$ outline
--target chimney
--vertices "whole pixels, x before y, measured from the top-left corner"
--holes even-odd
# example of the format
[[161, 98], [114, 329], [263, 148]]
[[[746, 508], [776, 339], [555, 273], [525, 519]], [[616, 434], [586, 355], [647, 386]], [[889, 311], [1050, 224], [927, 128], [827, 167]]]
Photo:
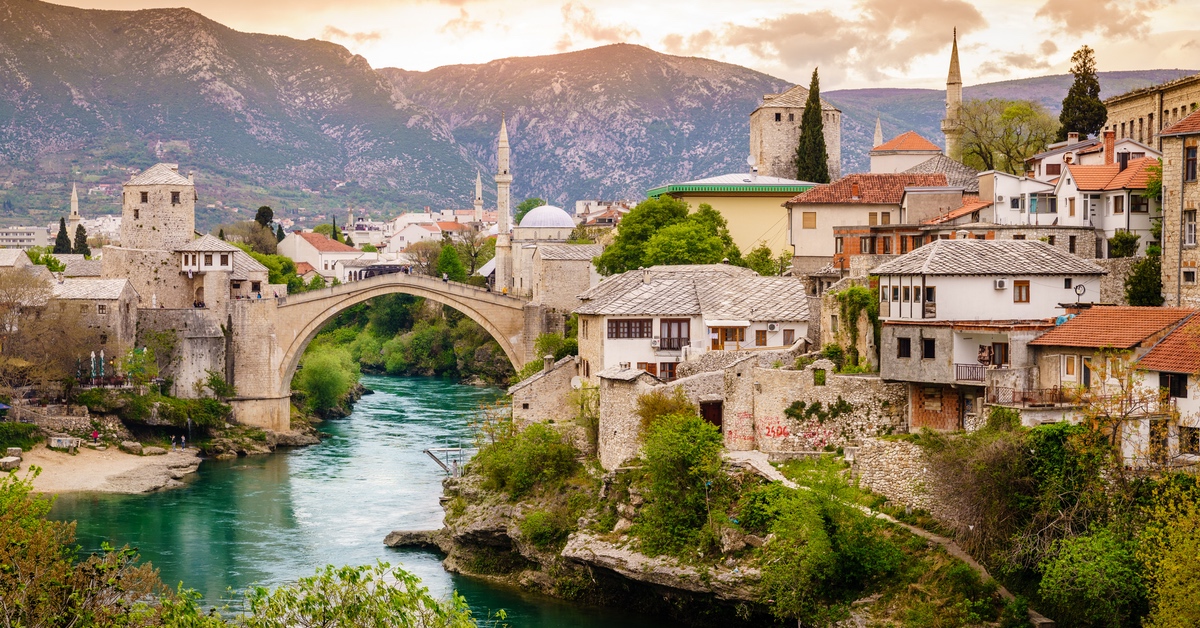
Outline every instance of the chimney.
[[1127, 168], [1129, 159], [1129, 154], [1126, 150], [1117, 155], [1117, 160], [1119, 167], [1119, 172], [1123, 171]]
[[969, 232], [966, 230], [960, 230], [956, 232], [956, 239], [960, 239], [964, 240], [969, 239]]
[[860, 184], [856, 181], [851, 183], [851, 199], [860, 199]]
[[643, 284], [649, 284], [651, 281], [651, 275], [649, 269], [644, 268], [640, 268], [642, 274], [642, 278]]
[[1103, 138], [1104, 164], [1107, 165], [1112, 165], [1114, 162], [1114, 158], [1113, 154], [1115, 150], [1115, 131], [1111, 130], [1105, 130], [1102, 132]]
[[751, 168], [751, 181], [756, 181], [758, 174], [758, 168], [759, 167], [755, 166]]
[[1069, 132], [1067, 135], [1067, 145], [1072, 145], [1079, 142], [1079, 132]]
[[189, 182], [193, 183], [194, 185], [194, 172], [190, 171], [189, 171], [188, 176]]
[[553, 366], [555, 362], [554, 356], [552, 354], [548, 354], [543, 357], [543, 371], [549, 371]]

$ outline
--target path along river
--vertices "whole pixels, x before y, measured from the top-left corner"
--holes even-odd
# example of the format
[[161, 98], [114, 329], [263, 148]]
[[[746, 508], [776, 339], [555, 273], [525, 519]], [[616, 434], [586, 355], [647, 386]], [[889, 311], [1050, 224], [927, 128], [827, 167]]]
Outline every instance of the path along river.
[[362, 383], [376, 393], [362, 398], [350, 417], [324, 423], [320, 428], [333, 436], [320, 444], [283, 453], [224, 462], [205, 461], [186, 488], [147, 495], [78, 494], [59, 496], [51, 516], [77, 522], [78, 543], [86, 550], [98, 549], [102, 542], [133, 546], [160, 570], [163, 581], [172, 586], [180, 582], [201, 592], [207, 605], [238, 598], [227, 593], [254, 584], [274, 586], [311, 574], [321, 565], [371, 564], [380, 559], [417, 574], [435, 595], [444, 596], [457, 589], [481, 618], [500, 608], [508, 613], [507, 624], [516, 628], [617, 626], [635, 628], [663, 625], [648, 618], [628, 616], [615, 611], [576, 608], [564, 603], [445, 572], [436, 553], [385, 548], [381, 540], [392, 529], [427, 529], [439, 527], [443, 514], [438, 502], [444, 473], [421, 450], [432, 447], [470, 446], [471, 435], [467, 422], [480, 405], [499, 396], [496, 390], [461, 386], [441, 379], [365, 376]]

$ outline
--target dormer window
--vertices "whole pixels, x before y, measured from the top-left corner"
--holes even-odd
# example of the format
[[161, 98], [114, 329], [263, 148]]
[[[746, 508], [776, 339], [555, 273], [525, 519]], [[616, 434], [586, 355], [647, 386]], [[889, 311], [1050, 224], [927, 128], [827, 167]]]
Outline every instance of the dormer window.
[[177, 205], [181, 203], [180, 196], [181, 192], [177, 191], [171, 191], [171, 205]]
[[220, 265], [223, 266], [228, 266], [229, 264], [229, 255], [227, 254], [221, 254], [220, 259]]

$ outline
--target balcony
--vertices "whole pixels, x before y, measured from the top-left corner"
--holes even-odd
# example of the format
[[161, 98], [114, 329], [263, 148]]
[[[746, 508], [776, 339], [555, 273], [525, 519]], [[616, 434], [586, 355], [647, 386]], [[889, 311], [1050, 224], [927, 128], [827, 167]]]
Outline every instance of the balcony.
[[985, 374], [987, 367], [981, 364], [967, 364], [955, 363], [955, 377], [956, 381], [976, 382], [985, 382]]
[[658, 349], [663, 350], [677, 351], [682, 349], [682, 348], [690, 345], [690, 338], [677, 338], [670, 337], [666, 338], [660, 338]]

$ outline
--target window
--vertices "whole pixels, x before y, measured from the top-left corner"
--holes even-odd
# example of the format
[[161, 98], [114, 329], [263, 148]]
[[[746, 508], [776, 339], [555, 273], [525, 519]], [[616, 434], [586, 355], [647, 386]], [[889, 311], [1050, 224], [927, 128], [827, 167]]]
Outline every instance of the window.
[[876, 252], [885, 255], [891, 254], [891, 237], [882, 237], [874, 241], [877, 243]]
[[1073, 282], [1072, 278], [1065, 278], [1064, 281], [1064, 289], [1071, 289], [1073, 286]]
[[1196, 181], [1197, 177], [1197, 147], [1194, 146], [1185, 148], [1185, 156], [1184, 177], [1185, 181], [1192, 182]]
[[1179, 453], [1195, 455], [1200, 454], [1200, 428], [1184, 426], [1179, 426]]
[[1113, 198], [1113, 214], [1124, 214], [1124, 202], [1125, 200], [1123, 195], [1119, 195]]
[[871, 242], [871, 238], [868, 236], [861, 236], [859, 239], [859, 253], [864, 254], [873, 253]]
[[911, 358], [911, 338], [901, 337], [903, 338], [897, 338], [897, 358]]
[[839, 331], [838, 320], [838, 315], [830, 315], [830, 328], [832, 333], [836, 335]]
[[143, 192], [140, 192], [140, 201], [143, 205], [149, 202], [149, 193], [145, 191], [141, 191]]
[[784, 346], [790, 346], [795, 343], [795, 329], [785, 329], [783, 332], [783, 342]]
[[106, 334], [101, 333], [99, 337], [99, 344], [104, 345], [107, 343], [107, 334]]
[[1012, 240], [1025, 240], [1026, 236], [1022, 234], [1018, 235], [1014, 235]]
[[1074, 380], [1076, 377], [1077, 357], [1073, 355], [1062, 355], [1062, 371], [1063, 379]]
[[251, 283], [251, 291], [256, 293], [261, 291], [261, 282], [255, 281]]
[[1009, 343], [1006, 342], [1002, 343], [992, 343], [992, 364], [999, 366], [1006, 366], [1010, 364], [1009, 357]]
[[921, 340], [922, 346], [922, 359], [934, 359], [935, 355], [936, 344], [934, 338], [924, 338]]
[[1021, 205], [1019, 196], [1013, 196], [1010, 201], [1010, 209], [1020, 209]]
[[778, 112], [774, 114], [775, 118], [775, 121], [778, 122], [782, 121], [782, 112]]
[[755, 345], [761, 347], [767, 345], [767, 332], [764, 330], [756, 330], [755, 335]]
[[1045, 175], [1061, 175], [1061, 164], [1055, 163], [1051, 164], [1046, 164], [1045, 169]]
[[1134, 213], [1148, 213], [1149, 209], [1149, 198], [1143, 195], [1131, 194], [1130, 199], [1130, 211]]
[[585, 318], [580, 321], [580, 334], [583, 339], [588, 339], [589, 327], [589, 320]]
[[608, 322], [608, 338], [619, 339], [627, 339], [652, 338], [652, 319], [610, 319]]
[[899, 244], [900, 248], [899, 253], [903, 254], [908, 252], [908, 239], [904, 236], [899, 236]]
[[885, 225], [890, 225], [890, 212], [880, 212], [880, 224]]
[[1076, 253], [1077, 236], [1076, 235], [1069, 236], [1068, 246], [1069, 252], [1073, 254]]
[[228, 266], [229, 264], [229, 255], [227, 254], [221, 254], [220, 257], [220, 265], [223, 266]]
[[924, 236], [911, 236], [912, 249], [916, 249], [924, 245]]
[[740, 343], [745, 342], [745, 336], [746, 328], [742, 327], [728, 327], [723, 329], [723, 338], [725, 342], [736, 342]]
[[897, 286], [892, 286], [892, 302], [900, 302], [900, 288]]
[[653, 363], [643, 362], [639, 362], [636, 364], [636, 368], [645, 371], [650, 374], [657, 376], [657, 364]]
[[911, 301], [911, 292], [910, 287], [906, 286], [902, 288], [902, 301], [906, 303]]
[[835, 253], [840, 254], [844, 252], [844, 241], [842, 237], [835, 237]]
[[660, 322], [660, 348], [667, 350], [678, 350], [690, 343], [690, 319], [662, 319]]
[[1186, 374], [1166, 373], [1159, 373], [1159, 384], [1160, 388], [1166, 389], [1170, 397], [1175, 398], [1187, 398], [1187, 383], [1188, 377]]
[[1070, 217], [1074, 217], [1076, 214], [1076, 198], [1072, 197], [1068, 199], [1068, 213]]
[[171, 204], [176, 205], [180, 204], [180, 191], [171, 191]]
[[134, 219], [137, 220], [140, 218], [140, 209], [136, 207], [134, 209]]
[[1196, 210], [1188, 210], [1183, 212], [1184, 230], [1183, 244], [1187, 246], [1196, 246]]
[[1192, 270], [1182, 270], [1182, 278], [1183, 282], [1188, 284], [1192, 284], [1196, 283], [1196, 272], [1193, 268]]
[[816, 229], [817, 216], [815, 212], [802, 212], [802, 229]]
[[107, 304], [97, 304], [97, 314], [102, 315], [107, 314]]
[[1046, 242], [1051, 245], [1055, 245], [1055, 236], [1053, 235], [1048, 235], [1050, 236], [1046, 236]]
[[890, 291], [887, 286], [881, 286], [880, 291], [880, 302], [889, 302], [889, 295]]
[[876, 226], [878, 223], [878, 212], [869, 212], [868, 217], [868, 226]]
[[204, 266], [213, 266], [213, 254], [204, 254]]
[[1057, 213], [1057, 197], [1051, 195], [1048, 199], [1048, 213]]
[[925, 303], [935, 303], [935, 287], [925, 287]]
[[667, 380], [672, 380], [676, 379], [676, 373], [677, 363], [671, 362], [659, 363], [659, 368], [660, 378]]
[[1013, 295], [1014, 303], [1028, 303], [1030, 300], [1030, 282], [1026, 280], [1013, 281]]
[[795, 114], [793, 113], [789, 113], [788, 116], [788, 121], [790, 122], [794, 122], [795, 120]]

